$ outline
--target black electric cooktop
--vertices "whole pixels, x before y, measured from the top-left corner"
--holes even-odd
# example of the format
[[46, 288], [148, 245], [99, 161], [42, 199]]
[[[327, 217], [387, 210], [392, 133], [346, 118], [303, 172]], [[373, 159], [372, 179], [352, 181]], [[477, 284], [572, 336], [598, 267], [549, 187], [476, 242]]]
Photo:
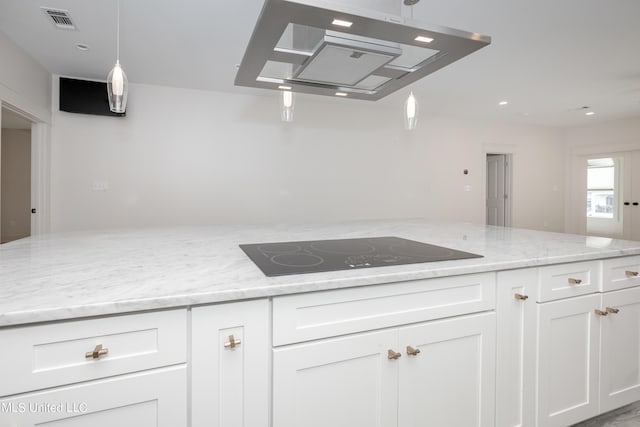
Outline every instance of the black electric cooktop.
[[274, 276], [343, 270], [440, 261], [474, 258], [479, 258], [483, 256], [396, 237], [376, 237], [367, 238], [268, 243], [238, 245], [262, 271], [265, 275], [270, 277]]

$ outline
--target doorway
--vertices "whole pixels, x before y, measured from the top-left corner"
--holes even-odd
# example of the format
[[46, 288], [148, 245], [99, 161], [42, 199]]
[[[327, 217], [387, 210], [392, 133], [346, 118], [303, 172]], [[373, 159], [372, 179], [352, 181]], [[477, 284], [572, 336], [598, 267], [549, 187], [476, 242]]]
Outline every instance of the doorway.
[[[591, 235], [640, 241], [640, 150], [608, 154], [587, 155], [582, 164], [586, 166], [586, 234]], [[582, 193], [585, 194], [583, 186]]]
[[0, 122], [2, 124], [0, 136], [0, 244], [26, 237], [31, 236], [31, 122], [22, 116], [6, 108], [2, 108]]
[[491, 225], [507, 227], [511, 226], [511, 154], [498, 154], [488, 153], [486, 157], [486, 175], [487, 179], [486, 186], [486, 224]]

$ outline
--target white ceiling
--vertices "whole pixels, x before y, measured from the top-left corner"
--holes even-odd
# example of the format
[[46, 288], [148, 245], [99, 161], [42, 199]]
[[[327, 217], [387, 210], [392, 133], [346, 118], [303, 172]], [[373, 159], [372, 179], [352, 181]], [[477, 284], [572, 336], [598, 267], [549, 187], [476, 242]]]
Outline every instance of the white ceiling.
[[[413, 7], [413, 19], [488, 35], [494, 40], [491, 45], [376, 103], [385, 106], [401, 106], [410, 88], [418, 97], [421, 113], [434, 112], [475, 118], [557, 126], [566, 126], [640, 115], [640, 0], [423, 0]], [[121, 8], [121, 60], [130, 82], [272, 96], [278, 95], [267, 90], [240, 88], [233, 85], [234, 76], [262, 6], [263, 0], [123, 0]], [[0, 5], [0, 29], [52, 73], [73, 77], [104, 80], [115, 60], [116, 0], [1, 0]], [[77, 31], [57, 30], [41, 10], [41, 6], [67, 10], [78, 27]], [[84, 52], [75, 47], [77, 43], [88, 44], [90, 49]], [[587, 117], [583, 106], [591, 107], [595, 114]], [[509, 100], [508, 106], [498, 107], [500, 100]], [[370, 103], [346, 99], [339, 102]], [[403, 12], [407, 17], [412, 10], [405, 7]]]

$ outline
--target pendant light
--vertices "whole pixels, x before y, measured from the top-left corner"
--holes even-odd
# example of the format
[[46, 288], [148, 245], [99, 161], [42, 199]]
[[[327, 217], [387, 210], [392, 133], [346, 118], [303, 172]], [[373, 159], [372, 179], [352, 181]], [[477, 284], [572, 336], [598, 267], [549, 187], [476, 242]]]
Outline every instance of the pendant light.
[[126, 75], [119, 62], [120, 47], [120, 0], [117, 0], [117, 23], [116, 46], [116, 63], [114, 67], [107, 76], [107, 87], [110, 110], [115, 113], [125, 113], [127, 101], [128, 89], [128, 81]]
[[410, 130], [415, 130], [417, 123], [418, 107], [418, 103], [415, 97], [411, 91], [408, 97], [405, 102], [404, 111], [404, 117], [405, 129]]
[[287, 122], [293, 122], [294, 97], [294, 93], [289, 90], [283, 90], [281, 93], [281, 117], [282, 121]]

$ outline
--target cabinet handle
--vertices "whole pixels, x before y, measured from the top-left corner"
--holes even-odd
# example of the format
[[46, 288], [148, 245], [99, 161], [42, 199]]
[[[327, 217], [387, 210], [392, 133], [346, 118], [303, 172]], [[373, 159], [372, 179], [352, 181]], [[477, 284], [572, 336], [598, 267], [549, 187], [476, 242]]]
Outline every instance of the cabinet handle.
[[525, 301], [528, 299], [528, 295], [521, 294], [519, 293], [515, 293], [514, 295], [515, 299]]
[[417, 356], [421, 351], [420, 349], [414, 348], [411, 346], [407, 346], [406, 349], [408, 355], [413, 356]]
[[399, 359], [401, 357], [401, 353], [395, 351], [391, 349], [389, 349], [388, 352], [388, 359], [393, 360]]
[[227, 342], [225, 342], [224, 347], [226, 349], [233, 349], [241, 344], [241, 340], [240, 339], [236, 339], [235, 340], [234, 335], [229, 335], [229, 341]]
[[85, 354], [85, 358], [90, 359], [97, 359], [101, 357], [102, 356], [107, 355], [109, 351], [108, 348], [103, 348], [102, 344], [97, 344], [99, 345], [96, 345], [93, 351], [87, 352]]
[[601, 316], [607, 316], [609, 314], [608, 311], [604, 311], [597, 309], [596, 308], [595, 313], [596, 315]]
[[639, 273], [638, 271], [632, 271], [628, 270], [624, 272], [627, 277], [636, 277], [640, 274]]
[[582, 283], [582, 279], [568, 278], [568, 283], [573, 285], [577, 285]]
[[616, 308], [608, 307], [606, 307], [606, 311], [609, 313], [614, 314], [618, 314], [620, 310]]

